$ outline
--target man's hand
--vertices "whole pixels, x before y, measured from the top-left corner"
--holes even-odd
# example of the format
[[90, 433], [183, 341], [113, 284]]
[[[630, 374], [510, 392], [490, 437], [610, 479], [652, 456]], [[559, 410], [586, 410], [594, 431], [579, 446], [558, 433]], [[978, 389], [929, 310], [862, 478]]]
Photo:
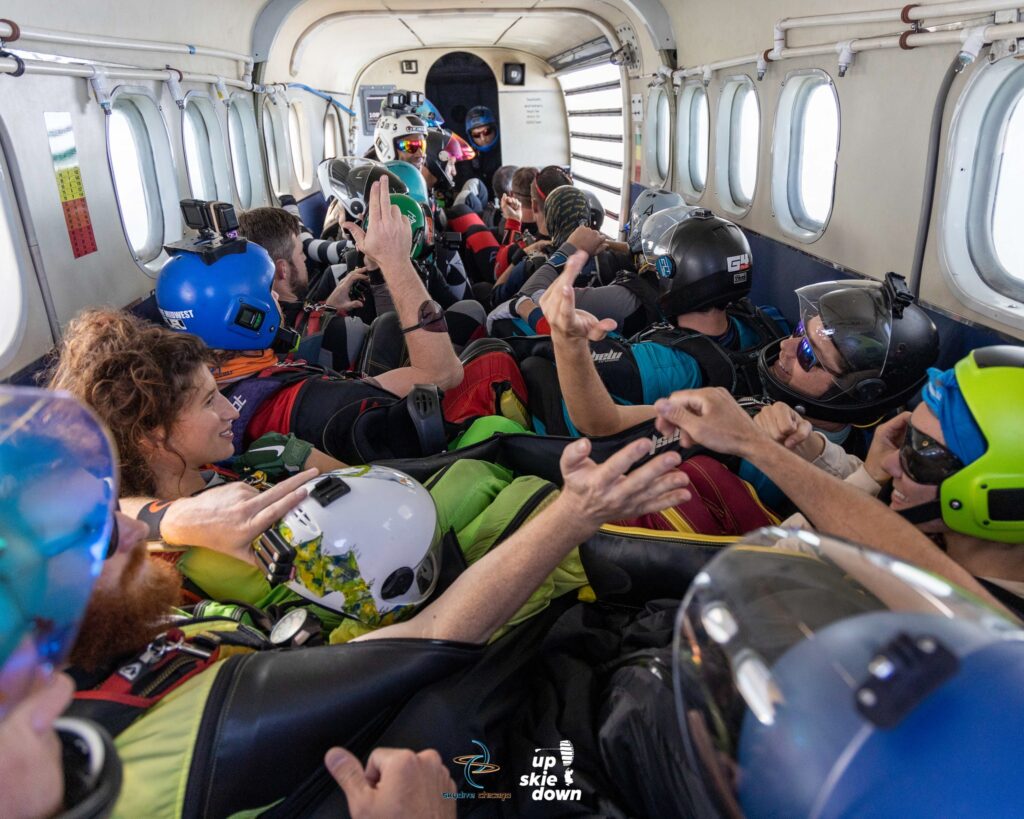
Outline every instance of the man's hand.
[[728, 391], [722, 388], [706, 388], [702, 389], [678, 391], [667, 398], [659, 399], [654, 405], [658, 415], [655, 424], [661, 435], [673, 435], [678, 429], [681, 445], [686, 448], [699, 445], [723, 454], [731, 454], [746, 458], [759, 447], [771, 442], [770, 436], [750, 418], [746, 411], [740, 407]]
[[579, 226], [569, 236], [567, 241], [573, 245], [576, 249], [584, 251], [588, 257], [592, 256], [604, 249], [608, 240], [606, 236], [600, 232], [584, 226]]
[[551, 246], [551, 241], [542, 239], [534, 242], [523, 248], [524, 254], [528, 256], [540, 252], [547, 252]]
[[414, 816], [426, 819], [446, 819], [456, 816], [456, 800], [443, 796], [457, 792], [455, 784], [437, 752], [431, 749], [416, 753], [407, 749], [377, 748], [370, 754], [365, 771], [358, 759], [346, 750], [335, 746], [325, 754], [325, 765], [345, 794], [351, 816], [355, 819], [389, 819], [400, 816]]
[[365, 266], [347, 273], [341, 278], [335, 288], [325, 301], [327, 305], [341, 311], [348, 311], [361, 308], [363, 304], [362, 300], [351, 299], [351, 289], [356, 282], [368, 280]]
[[902, 446], [911, 415], [911, 412], [904, 412], [877, 427], [874, 433], [870, 447], [863, 464], [865, 470], [871, 478], [882, 486], [891, 480], [891, 476], [882, 466], [882, 461], [890, 454], [899, 450]]
[[365, 240], [366, 234], [362, 227], [354, 222], [349, 221], [345, 221], [340, 224], [344, 230], [349, 233], [358, 251], [363, 254], [366, 267], [361, 269], [368, 270], [376, 270], [380, 267], [377, 261], [368, 256], [365, 249]]
[[408, 265], [412, 243], [412, 231], [410, 223], [402, 214], [398, 206], [391, 204], [388, 179], [384, 176], [374, 182], [367, 197], [368, 213], [368, 227], [364, 240], [364, 254], [376, 261], [386, 277], [402, 265]]
[[814, 461], [824, 449], [824, 439], [814, 434], [812, 424], [784, 402], [777, 402], [763, 407], [754, 420], [773, 440], [792, 450], [808, 461]]
[[560, 468], [565, 483], [558, 501], [567, 504], [576, 519], [593, 530], [607, 522], [655, 512], [689, 500], [691, 496], [687, 488], [690, 478], [677, 468], [682, 458], [676, 451], [660, 455], [629, 474], [625, 474], [634, 463], [651, 452], [651, 442], [648, 438], [631, 442], [599, 465], [589, 458], [591, 447], [589, 440], [584, 437], [567, 446], [561, 457]]
[[304, 484], [317, 475], [317, 469], [307, 469], [262, 493], [240, 480], [212, 488], [192, 497], [179, 499], [170, 504], [160, 524], [161, 538], [169, 545], [196, 546], [218, 551], [247, 562], [252, 562], [251, 542], [299, 504], [307, 495]]
[[575, 338], [584, 338], [593, 341], [601, 340], [618, 325], [611, 319], [599, 320], [589, 312], [575, 309], [575, 291], [573, 285], [577, 276], [587, 260], [586, 254], [580, 250], [571, 255], [558, 278], [551, 284], [540, 298], [539, 303], [551, 329], [552, 337]]
[[501, 212], [506, 220], [522, 221], [522, 206], [520, 200], [515, 196], [508, 194], [503, 194], [501, 198], [500, 205]]

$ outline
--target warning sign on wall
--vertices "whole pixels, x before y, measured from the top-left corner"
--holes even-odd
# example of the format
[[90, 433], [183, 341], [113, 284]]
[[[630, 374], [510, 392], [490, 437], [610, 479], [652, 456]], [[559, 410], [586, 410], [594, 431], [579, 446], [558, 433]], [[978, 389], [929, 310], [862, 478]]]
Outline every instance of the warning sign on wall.
[[75, 259], [94, 252], [97, 246], [86, 199], [70, 112], [45, 112], [44, 116], [51, 156], [69, 238]]

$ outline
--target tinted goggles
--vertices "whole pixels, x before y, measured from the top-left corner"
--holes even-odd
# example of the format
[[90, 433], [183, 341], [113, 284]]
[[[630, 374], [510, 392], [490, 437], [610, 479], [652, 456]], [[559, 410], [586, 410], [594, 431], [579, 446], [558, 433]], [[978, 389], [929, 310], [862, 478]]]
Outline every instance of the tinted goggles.
[[402, 333], [407, 334], [416, 330], [421, 329], [430, 332], [447, 332], [447, 325], [444, 310], [438, 302], [429, 300], [422, 303], [419, 309], [417, 324], [402, 328]]
[[410, 154], [415, 154], [424, 152], [426, 147], [426, 143], [424, 139], [420, 137], [400, 137], [395, 139], [395, 146], [399, 151]]
[[491, 136], [494, 132], [494, 125], [485, 125], [471, 130], [470, 133], [471, 137], [475, 140]]
[[900, 467], [908, 478], [916, 483], [924, 485], [939, 485], [945, 480], [963, 468], [963, 464], [958, 457], [942, 444], [908, 424], [903, 444], [899, 452]]

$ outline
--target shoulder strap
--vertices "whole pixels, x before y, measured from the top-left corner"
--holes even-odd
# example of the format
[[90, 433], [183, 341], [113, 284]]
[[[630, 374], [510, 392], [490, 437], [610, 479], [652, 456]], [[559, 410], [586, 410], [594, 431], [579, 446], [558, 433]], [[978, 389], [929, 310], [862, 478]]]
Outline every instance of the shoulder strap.
[[727, 314], [746, 322], [754, 328], [760, 336], [759, 347], [787, 335], [784, 328], [779, 324], [778, 320], [763, 308], [754, 304], [749, 298], [744, 298], [730, 304], [726, 310]]
[[634, 336], [633, 341], [646, 341], [655, 343], [681, 351], [695, 359], [703, 374], [705, 386], [721, 386], [733, 393], [737, 386], [737, 369], [730, 352], [705, 335], [664, 324], [659, 324], [644, 333]]
[[615, 278], [611, 284], [622, 286], [631, 292], [641, 303], [645, 311], [648, 325], [665, 321], [657, 300], [658, 293], [656, 289], [643, 274], [630, 274]]

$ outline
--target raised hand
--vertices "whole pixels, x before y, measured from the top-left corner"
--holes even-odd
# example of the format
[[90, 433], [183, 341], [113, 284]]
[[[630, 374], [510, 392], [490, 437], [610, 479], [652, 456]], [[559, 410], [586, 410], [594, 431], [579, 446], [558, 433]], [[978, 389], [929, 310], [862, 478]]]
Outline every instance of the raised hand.
[[689, 477], [677, 468], [682, 458], [676, 451], [660, 455], [632, 472], [626, 474], [632, 465], [651, 452], [651, 440], [645, 439], [631, 442], [598, 465], [589, 456], [591, 448], [589, 440], [584, 438], [571, 443], [563, 452], [560, 463], [564, 484], [559, 501], [570, 504], [578, 519], [587, 521], [595, 529], [605, 522], [644, 515], [690, 500]]
[[500, 203], [500, 207], [502, 214], [506, 220], [522, 221], [522, 206], [520, 200], [516, 197], [510, 194], [503, 194]]
[[575, 291], [573, 285], [577, 276], [587, 261], [587, 254], [578, 250], [569, 257], [560, 275], [548, 288], [538, 301], [550, 328], [553, 337], [576, 338], [583, 338], [595, 341], [602, 339], [617, 326], [613, 319], [597, 319], [593, 314], [575, 308]]
[[820, 455], [825, 445], [822, 437], [813, 435], [813, 428], [810, 422], [785, 403], [777, 402], [762, 408], [754, 419], [755, 423], [765, 431], [775, 441], [794, 451], [806, 460], [812, 461]]
[[378, 263], [385, 278], [401, 265], [408, 264], [412, 242], [412, 227], [397, 206], [391, 203], [388, 179], [384, 176], [374, 182], [367, 197], [368, 211], [368, 226], [363, 242], [364, 246], [363, 250], [364, 254]]
[[883, 460], [891, 453], [897, 451], [901, 448], [911, 416], [911, 412], [904, 412], [878, 426], [875, 430], [870, 447], [863, 464], [865, 470], [873, 480], [880, 484], [884, 484], [891, 480], [891, 476], [882, 466]]
[[768, 433], [754, 422], [728, 391], [722, 388], [705, 388], [703, 389], [677, 391], [667, 398], [659, 399], [654, 405], [658, 415], [655, 422], [657, 429], [664, 435], [672, 435], [678, 430], [681, 444], [684, 448], [699, 445], [723, 454], [731, 454], [745, 457], [760, 445], [772, 441]]
[[576, 249], [584, 251], [588, 257], [593, 255], [605, 249], [608, 239], [604, 234], [585, 226], [579, 226], [569, 236], [567, 241], [573, 245]]

